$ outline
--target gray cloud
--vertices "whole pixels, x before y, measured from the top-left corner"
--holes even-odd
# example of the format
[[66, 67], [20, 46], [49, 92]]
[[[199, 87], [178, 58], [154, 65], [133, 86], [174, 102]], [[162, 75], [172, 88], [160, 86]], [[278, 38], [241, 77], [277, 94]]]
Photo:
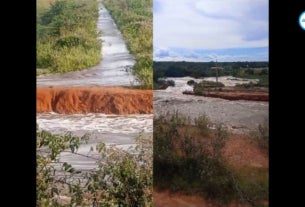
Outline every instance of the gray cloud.
[[[154, 15], [154, 50], [158, 51], [162, 48], [169, 48], [200, 49], [218, 49], [235, 48], [268, 47], [268, 0], [165, 0], [167, 1], [154, 0], [154, 10], [158, 11]], [[195, 54], [172, 54], [173, 52], [168, 49], [167, 53], [163, 53], [163, 57], [169, 57], [194, 58], [203, 58]]]

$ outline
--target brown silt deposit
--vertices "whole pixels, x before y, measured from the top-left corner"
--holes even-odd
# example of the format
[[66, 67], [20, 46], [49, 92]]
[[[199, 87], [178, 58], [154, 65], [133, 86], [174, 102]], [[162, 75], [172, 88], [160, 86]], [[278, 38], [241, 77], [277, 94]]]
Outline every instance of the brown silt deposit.
[[130, 114], [148, 114], [153, 112], [152, 98], [153, 98], [151, 90], [141, 90], [118, 87], [75, 87], [73, 88], [57, 87], [52, 88], [42, 87], [37, 89], [37, 113], [50, 112], [54, 112], [63, 114], [88, 113], [123, 114], [121, 115]]

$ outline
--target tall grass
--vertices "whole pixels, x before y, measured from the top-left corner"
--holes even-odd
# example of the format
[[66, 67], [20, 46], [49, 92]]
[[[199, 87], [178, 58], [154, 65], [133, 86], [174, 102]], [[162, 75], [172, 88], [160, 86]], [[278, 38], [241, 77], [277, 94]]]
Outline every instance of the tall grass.
[[117, 24], [125, 39], [127, 43], [129, 49], [136, 59], [136, 63], [133, 71], [141, 85], [145, 88], [152, 88], [153, 78], [153, 71], [152, 67], [153, 63], [152, 58], [152, 0], [103, 0], [104, 4], [111, 14]]
[[50, 1], [44, 0], [39, 0], [37, 7], [37, 62], [36, 64], [37, 68], [44, 69], [51, 72], [65, 72], [83, 69], [97, 64], [100, 60], [101, 43], [98, 39], [97, 23], [98, 15], [98, 4], [97, 0], [54, 0]]
[[54, 3], [55, 0], [37, 0], [36, 8], [37, 12], [37, 17], [39, 17], [44, 11], [50, 7], [52, 3]]
[[154, 120], [153, 163], [153, 176], [154, 186], [156, 189], [176, 191], [185, 193], [202, 195], [206, 198], [222, 204], [229, 203], [233, 201], [245, 202], [253, 206], [259, 206], [261, 201], [268, 199], [268, 173], [267, 169], [251, 167], [245, 167], [242, 169], [236, 169], [227, 164], [221, 153], [229, 134], [222, 126], [217, 126], [215, 130], [208, 128], [211, 124], [206, 116], [202, 116], [196, 119], [195, 124], [191, 124], [190, 118], [177, 114], [162, 116]]

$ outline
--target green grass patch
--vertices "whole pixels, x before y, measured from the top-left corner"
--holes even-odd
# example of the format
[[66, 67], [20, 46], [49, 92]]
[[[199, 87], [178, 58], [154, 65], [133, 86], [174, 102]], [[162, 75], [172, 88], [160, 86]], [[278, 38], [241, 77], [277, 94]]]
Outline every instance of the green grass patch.
[[136, 59], [136, 63], [133, 71], [137, 78], [143, 88], [151, 89], [153, 84], [153, 71], [152, 67], [153, 63], [152, 58], [152, 0], [115, 0], [117, 1], [109, 0], [102, 1], [111, 14], [123, 35], [127, 43], [128, 48], [135, 57]]
[[83, 69], [96, 65], [100, 61], [101, 51], [101, 43], [98, 38], [99, 35], [97, 30], [98, 8], [98, 4], [97, 0], [55, 0], [51, 1], [43, 0], [39, 0], [37, 6], [37, 48], [36, 55], [37, 59], [36, 66], [39, 70], [38, 74], [49, 73], [61, 73]]

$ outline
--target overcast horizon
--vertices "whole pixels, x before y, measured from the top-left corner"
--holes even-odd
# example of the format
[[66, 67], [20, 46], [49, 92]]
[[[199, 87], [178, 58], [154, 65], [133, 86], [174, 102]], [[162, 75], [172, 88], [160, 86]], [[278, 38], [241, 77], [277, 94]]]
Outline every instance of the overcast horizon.
[[221, 62], [250, 61], [268, 61], [269, 57], [268, 46], [268, 0], [164, 0], [154, 0], [153, 43], [154, 48], [153, 57], [154, 61], [181, 61], [204, 62], [216, 61]]

